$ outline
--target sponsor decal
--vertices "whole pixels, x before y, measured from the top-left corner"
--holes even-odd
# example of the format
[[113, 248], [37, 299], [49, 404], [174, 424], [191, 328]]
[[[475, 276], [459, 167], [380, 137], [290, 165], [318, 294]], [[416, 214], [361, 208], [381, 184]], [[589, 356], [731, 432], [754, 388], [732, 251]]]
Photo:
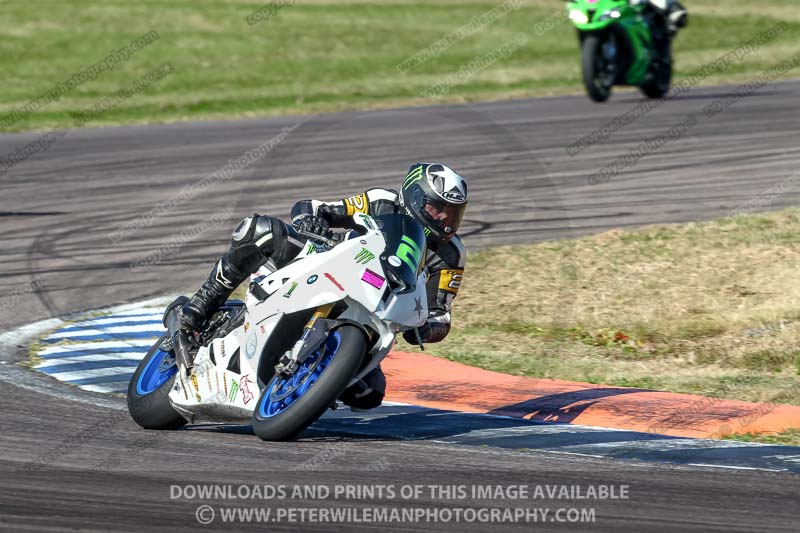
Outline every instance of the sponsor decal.
[[308, 246], [307, 250], [305, 255], [310, 255], [316, 252], [316, 248], [314, 244], [310, 242], [309, 242], [307, 246]]
[[191, 381], [196, 391], [199, 392], [199, 389], [197, 377], [195, 374], [192, 374], [191, 377]]
[[227, 379], [227, 377], [224, 373], [223, 375], [223, 379], [224, 393], [226, 397], [228, 396]]
[[360, 242], [360, 244], [365, 245], [367, 244], [367, 241], [363, 239], [361, 239]]
[[314, 283], [317, 281], [318, 277], [316, 274], [314, 274], [307, 279], [307, 284], [309, 284], [309, 285]]
[[206, 372], [208, 388], [210, 392], [211, 391], [213, 390], [211, 377], [210, 372]]
[[422, 252], [418, 245], [407, 235], [403, 235], [399, 246], [396, 255], [412, 269], [412, 271], [416, 271], [421, 260]]
[[339, 290], [344, 291], [345, 291], [345, 288], [340, 284], [336, 278], [329, 273], [324, 273], [325, 277], [329, 279]]
[[346, 213], [348, 216], [352, 216], [357, 213], [367, 213], [368, 207], [368, 202], [367, 198], [366, 193], [362, 193], [345, 199], [344, 201], [346, 208]]
[[251, 390], [249, 385], [253, 382], [248, 381], [248, 374], [241, 377], [239, 384], [239, 388], [241, 389], [243, 397], [243, 403], [246, 404], [254, 398], [254, 395]]
[[245, 322], [244, 327], [244, 331], [247, 332], [250, 326], [249, 322]]
[[355, 261], [359, 264], [366, 264], [371, 261], [375, 258], [374, 254], [368, 250], [363, 247], [360, 252], [354, 257]]
[[265, 334], [265, 327], [264, 325], [260, 325], [260, 330], [261, 334]]
[[374, 231], [377, 229], [374, 224], [371, 217], [367, 216], [368, 215], [361, 214], [360, 217], [364, 225], [365, 226], [369, 229]]
[[390, 265], [396, 267], [400, 267], [402, 264], [400, 258], [395, 255], [390, 255], [387, 260]]
[[254, 356], [256, 351], [257, 339], [255, 331], [251, 331], [248, 335], [246, 339], [246, 358], [251, 360]]
[[378, 289], [382, 288], [385, 282], [385, 278], [374, 272], [369, 269], [366, 269], [361, 279], [368, 284]]
[[233, 403], [235, 400], [238, 393], [239, 388], [239, 384], [233, 379], [231, 381], [231, 385], [230, 392], [228, 395], [229, 402]]
[[463, 269], [448, 269], [440, 271], [440, 276], [438, 289], [454, 294], [458, 292], [461, 284], [463, 273]]
[[465, 199], [464, 195], [458, 192], [446, 192], [441, 195], [447, 200], [458, 203], [463, 203]]
[[[296, 282], [292, 282], [291, 286], [283, 296], [283, 297], [287, 298], [291, 298], [292, 293], [296, 288], [299, 284]], [[263, 325], [262, 328], [263, 330]]]
[[422, 179], [423, 175], [423, 166], [421, 165], [413, 169], [405, 178], [402, 187], [404, 189], [406, 189], [416, 182]]

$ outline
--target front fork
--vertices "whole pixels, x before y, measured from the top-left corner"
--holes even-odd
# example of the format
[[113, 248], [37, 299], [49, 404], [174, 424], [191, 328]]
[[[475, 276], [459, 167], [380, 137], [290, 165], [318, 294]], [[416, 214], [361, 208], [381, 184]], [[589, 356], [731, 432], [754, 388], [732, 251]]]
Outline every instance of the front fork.
[[284, 378], [289, 378], [300, 366], [327, 338], [333, 325], [331, 321], [327, 320], [335, 306], [332, 302], [318, 307], [303, 329], [302, 335], [292, 348], [284, 353], [275, 368], [275, 373]]
[[598, 71], [600, 80], [604, 87], [609, 88], [614, 85], [617, 75], [617, 71], [618, 49], [615, 37], [613, 33], [608, 33], [605, 40], [600, 48], [602, 59], [602, 69]]

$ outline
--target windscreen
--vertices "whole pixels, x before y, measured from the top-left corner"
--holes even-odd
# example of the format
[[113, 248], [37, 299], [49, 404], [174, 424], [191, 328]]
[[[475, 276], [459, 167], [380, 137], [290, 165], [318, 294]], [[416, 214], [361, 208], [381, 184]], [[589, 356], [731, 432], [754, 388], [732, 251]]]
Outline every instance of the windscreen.
[[417, 277], [424, 265], [426, 246], [426, 240], [422, 226], [413, 218], [404, 214], [388, 214], [374, 217], [386, 241], [386, 251], [381, 257], [381, 262], [394, 292], [401, 293], [413, 292], [416, 288]]

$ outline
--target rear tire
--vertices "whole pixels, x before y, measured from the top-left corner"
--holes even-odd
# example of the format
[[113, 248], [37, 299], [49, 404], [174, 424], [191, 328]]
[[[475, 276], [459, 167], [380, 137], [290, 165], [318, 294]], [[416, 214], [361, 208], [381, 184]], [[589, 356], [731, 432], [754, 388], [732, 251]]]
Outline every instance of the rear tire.
[[282, 379], [277, 376], [273, 377], [262, 392], [253, 414], [253, 430], [262, 440], [275, 441], [289, 440], [295, 437], [323, 415], [342, 393], [360, 368], [367, 349], [367, 343], [364, 333], [357, 327], [350, 325], [342, 325], [332, 331], [329, 339], [338, 333], [340, 342], [330, 361], [321, 371], [313, 384], [287, 407], [273, 415], [270, 411], [273, 400], [272, 395], [273, 391], [278, 389]]
[[590, 98], [596, 102], [605, 102], [610, 96], [612, 91], [610, 86], [606, 86], [601, 80], [603, 59], [602, 52], [602, 41], [595, 35], [587, 35], [584, 39], [581, 47], [582, 53], [582, 67], [583, 83]]
[[188, 422], [173, 409], [168, 396], [174, 383], [177, 373], [177, 368], [173, 367], [174, 371], [170, 370], [169, 365], [164, 363], [165, 372], [157, 372], [164, 361], [168, 362], [170, 357], [175, 358], [172, 354], [160, 350], [160, 346], [166, 339], [166, 334], [159, 338], [139, 364], [129, 384], [127, 398], [128, 409], [131, 416], [136, 423], [146, 429], [166, 430], [179, 428]]

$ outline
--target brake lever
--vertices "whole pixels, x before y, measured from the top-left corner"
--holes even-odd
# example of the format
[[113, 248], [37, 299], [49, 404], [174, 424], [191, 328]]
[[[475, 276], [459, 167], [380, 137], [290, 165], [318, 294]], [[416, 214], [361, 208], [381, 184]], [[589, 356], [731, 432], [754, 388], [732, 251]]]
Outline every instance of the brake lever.
[[315, 233], [296, 230], [298, 234], [308, 238], [308, 239], [328, 246], [332, 248], [338, 244], [342, 242], [344, 234], [339, 233], [335, 232], [329, 230], [329, 237], [322, 236]]

